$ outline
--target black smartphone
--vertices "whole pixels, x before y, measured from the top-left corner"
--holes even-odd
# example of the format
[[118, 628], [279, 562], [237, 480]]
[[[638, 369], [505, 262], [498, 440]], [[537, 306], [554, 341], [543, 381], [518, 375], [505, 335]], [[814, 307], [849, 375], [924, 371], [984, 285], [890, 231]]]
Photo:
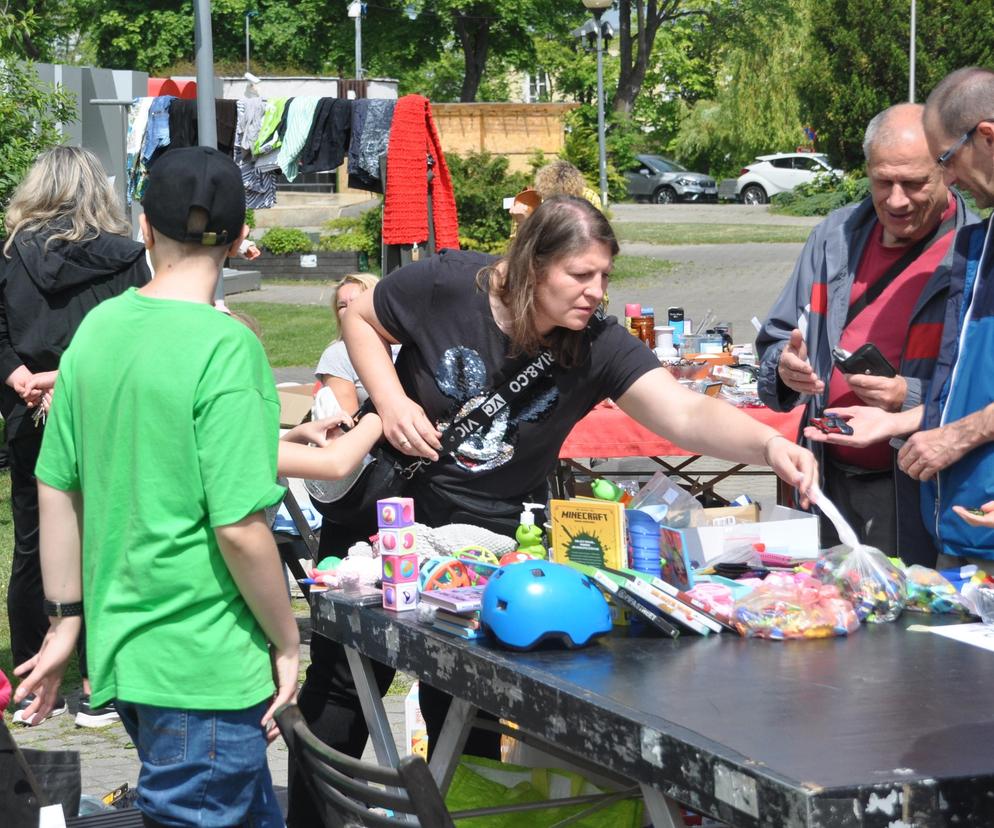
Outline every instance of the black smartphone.
[[838, 347], [833, 349], [832, 353], [835, 364], [842, 373], [849, 374], [862, 374], [890, 378], [896, 376], [897, 372], [893, 365], [888, 361], [874, 344], [866, 343], [852, 353]]

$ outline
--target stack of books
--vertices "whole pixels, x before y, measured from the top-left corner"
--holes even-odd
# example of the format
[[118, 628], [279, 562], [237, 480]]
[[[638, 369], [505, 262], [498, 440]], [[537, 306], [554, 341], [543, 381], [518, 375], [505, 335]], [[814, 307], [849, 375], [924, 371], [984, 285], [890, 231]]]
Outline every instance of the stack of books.
[[480, 623], [480, 611], [482, 603], [483, 586], [425, 591], [421, 595], [422, 602], [436, 606], [432, 627], [442, 632], [465, 639], [476, 639], [484, 636]]

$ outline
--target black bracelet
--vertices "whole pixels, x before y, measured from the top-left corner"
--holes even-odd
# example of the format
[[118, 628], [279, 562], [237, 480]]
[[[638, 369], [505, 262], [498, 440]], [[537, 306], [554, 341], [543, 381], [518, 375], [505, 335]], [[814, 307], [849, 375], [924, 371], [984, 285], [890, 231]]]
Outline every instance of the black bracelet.
[[56, 618], [78, 616], [83, 616], [83, 601], [69, 602], [54, 602], [45, 598], [43, 605], [44, 610], [47, 616]]

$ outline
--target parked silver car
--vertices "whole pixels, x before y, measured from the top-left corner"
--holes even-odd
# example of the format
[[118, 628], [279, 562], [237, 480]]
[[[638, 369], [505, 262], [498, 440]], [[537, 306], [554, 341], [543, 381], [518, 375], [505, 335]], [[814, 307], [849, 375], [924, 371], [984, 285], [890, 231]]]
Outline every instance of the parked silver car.
[[637, 164], [625, 172], [628, 183], [628, 195], [637, 201], [651, 201], [658, 204], [666, 204], [680, 202], [717, 202], [717, 189], [715, 180], [704, 174], [689, 171], [674, 161], [655, 155], [636, 155]]

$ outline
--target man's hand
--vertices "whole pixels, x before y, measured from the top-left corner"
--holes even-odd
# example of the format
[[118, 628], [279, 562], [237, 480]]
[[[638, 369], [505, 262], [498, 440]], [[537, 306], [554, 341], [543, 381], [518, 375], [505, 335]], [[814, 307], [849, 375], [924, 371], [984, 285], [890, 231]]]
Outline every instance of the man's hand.
[[959, 460], [972, 448], [973, 444], [963, 439], [963, 435], [955, 423], [924, 431], [918, 432], [910, 437], [899, 453], [898, 458], [899, 467], [912, 478], [923, 481], [929, 480], [942, 470]]
[[907, 395], [907, 381], [900, 375], [890, 378], [861, 374], [850, 374], [845, 377], [851, 389], [865, 404], [891, 412], [897, 412], [901, 410]]
[[279, 735], [279, 731], [273, 720], [273, 715], [278, 708], [284, 704], [291, 702], [297, 694], [299, 669], [299, 645], [280, 653], [274, 648], [272, 652], [272, 657], [274, 672], [274, 679], [277, 685], [277, 689], [272, 702], [261, 721], [262, 726], [266, 731], [267, 742], [272, 743]]
[[55, 386], [59, 372], [56, 370], [32, 374], [30, 378], [26, 381], [20, 394], [30, 408], [43, 404], [46, 394], [50, 395]]
[[54, 707], [63, 675], [74, 649], [81, 626], [81, 617], [66, 617], [53, 620], [37, 655], [15, 668], [14, 675], [25, 676], [14, 695], [14, 701], [19, 704], [33, 692], [36, 698], [24, 712], [24, 721], [33, 724], [43, 722]]
[[818, 378], [808, 360], [808, 354], [806, 345], [799, 329], [794, 329], [791, 333], [788, 344], [781, 352], [778, 367], [779, 376], [786, 386], [798, 393], [804, 394], [815, 395], [822, 393], [825, 387], [824, 382]]
[[818, 479], [817, 462], [810, 451], [780, 435], [769, 439], [766, 445], [765, 454], [767, 462], [777, 475], [787, 483], [797, 488], [801, 497], [801, 505], [806, 508], [809, 502], [809, 492]]
[[994, 529], [994, 501], [990, 501], [981, 505], [978, 510], [983, 514], [977, 514], [969, 508], [958, 505], [953, 505], [953, 511], [965, 521], [972, 526], [990, 529]]
[[901, 433], [896, 415], [878, 408], [863, 406], [853, 406], [825, 409], [824, 415], [836, 415], [843, 419], [853, 430], [853, 435], [827, 434], [812, 426], [806, 426], [803, 433], [805, 438], [812, 441], [857, 448], [861, 448], [887, 440]]

